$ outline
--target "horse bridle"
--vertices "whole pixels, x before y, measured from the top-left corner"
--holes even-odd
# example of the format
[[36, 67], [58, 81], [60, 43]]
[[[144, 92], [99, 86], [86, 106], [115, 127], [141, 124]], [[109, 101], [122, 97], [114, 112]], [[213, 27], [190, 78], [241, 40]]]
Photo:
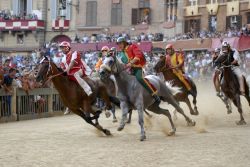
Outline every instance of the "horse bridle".
[[51, 65], [51, 61], [49, 60], [45, 60], [47, 61], [42, 61], [46, 63], [48, 62], [49, 64], [49, 66], [46, 74], [47, 78], [48, 79], [44, 82], [43, 86], [44, 85], [50, 81], [54, 78], [63, 74], [65, 72], [61, 72], [57, 74], [51, 75], [49, 77], [49, 73], [51, 70], [52, 74], [54, 73]]

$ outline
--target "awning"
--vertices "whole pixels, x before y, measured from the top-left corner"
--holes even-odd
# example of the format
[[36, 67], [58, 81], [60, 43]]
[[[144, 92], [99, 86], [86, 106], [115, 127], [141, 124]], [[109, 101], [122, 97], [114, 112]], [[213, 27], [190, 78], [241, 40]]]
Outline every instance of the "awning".
[[210, 39], [193, 39], [191, 40], [182, 40], [167, 42], [159, 42], [153, 43], [153, 47], [164, 48], [165, 48], [167, 44], [171, 43], [176, 50], [182, 50], [186, 51], [193, 50], [206, 50], [210, 49], [212, 42], [212, 40]]
[[118, 47], [115, 42], [99, 42], [101, 43], [97, 43], [97, 50], [102, 50], [100, 49], [104, 46], [108, 46], [109, 48], [109, 49], [113, 47], [116, 47], [114, 48], [118, 49]]
[[97, 49], [97, 44], [95, 43], [85, 43], [87, 44], [81, 43], [71, 43], [71, 46], [72, 50], [77, 51], [83, 52], [90, 51], [96, 51]]
[[237, 49], [238, 51], [239, 47], [239, 44], [238, 46], [239, 42], [239, 38], [237, 37], [234, 37], [230, 38], [224, 38], [223, 41], [227, 41], [230, 45], [231, 47]]
[[239, 39], [238, 43], [239, 49], [238, 47], [239, 51], [241, 51], [250, 50], [250, 37], [248, 36], [241, 36]]
[[152, 50], [152, 42], [139, 42], [141, 43], [137, 43], [137, 44], [141, 50], [141, 51], [146, 52], [151, 52]]
[[5, 48], [0, 47], [0, 52], [30, 52], [34, 51], [40, 47], [14, 47], [16, 48], [10, 47], [3, 47]]
[[220, 48], [221, 46], [221, 39], [217, 38], [213, 38], [212, 40], [212, 44], [211, 49], [214, 50], [217, 48]]

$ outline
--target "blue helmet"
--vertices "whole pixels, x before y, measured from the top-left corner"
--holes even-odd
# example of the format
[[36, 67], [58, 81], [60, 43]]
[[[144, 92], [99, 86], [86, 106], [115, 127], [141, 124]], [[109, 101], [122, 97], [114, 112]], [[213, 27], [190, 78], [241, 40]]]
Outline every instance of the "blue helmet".
[[115, 42], [119, 43], [123, 42], [127, 42], [125, 38], [124, 37], [120, 37], [116, 39], [118, 40]]

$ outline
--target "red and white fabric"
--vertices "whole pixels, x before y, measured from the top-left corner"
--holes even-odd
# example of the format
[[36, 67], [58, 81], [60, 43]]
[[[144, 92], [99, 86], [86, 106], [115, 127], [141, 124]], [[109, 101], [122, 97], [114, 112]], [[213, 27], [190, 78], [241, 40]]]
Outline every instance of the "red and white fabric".
[[53, 20], [52, 24], [52, 28], [55, 30], [59, 30], [63, 29], [64, 30], [68, 30], [69, 28], [69, 20]]
[[0, 30], [29, 30], [44, 29], [45, 26], [44, 21], [40, 20], [20, 20], [16, 21], [12, 20], [6, 20], [4, 21], [0, 21]]

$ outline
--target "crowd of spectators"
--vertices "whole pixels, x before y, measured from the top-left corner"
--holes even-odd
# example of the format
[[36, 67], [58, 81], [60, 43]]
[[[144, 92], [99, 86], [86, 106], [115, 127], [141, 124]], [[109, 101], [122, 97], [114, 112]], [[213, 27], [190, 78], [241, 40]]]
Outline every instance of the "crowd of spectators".
[[129, 34], [125, 32], [121, 33], [115, 33], [111, 34], [107, 33], [93, 34], [89, 36], [85, 34], [84, 35], [80, 37], [81, 36], [76, 35], [73, 41], [79, 43], [86, 43], [107, 42], [116, 42], [117, 37], [124, 37], [133, 42], [148, 41], [165, 41], [163, 42], [171, 41], [184, 40], [200, 38], [202, 39], [209, 38], [220, 38], [235, 37], [239, 37], [242, 35], [249, 36], [250, 34], [250, 30], [247, 25], [244, 25], [241, 29], [233, 28], [228, 28], [228, 30], [224, 32], [220, 32], [216, 31], [212, 32], [213, 31], [202, 30], [198, 32], [190, 32], [182, 34], [175, 34], [177, 35], [171, 37], [165, 36], [161, 33], [141, 33], [137, 35], [129, 35]]
[[3, 20], [37, 20], [38, 18], [38, 16], [37, 15], [33, 13], [31, 14], [27, 14], [23, 12], [21, 12], [21, 13], [17, 15], [13, 14], [10, 10], [0, 10], [0, 21]]

